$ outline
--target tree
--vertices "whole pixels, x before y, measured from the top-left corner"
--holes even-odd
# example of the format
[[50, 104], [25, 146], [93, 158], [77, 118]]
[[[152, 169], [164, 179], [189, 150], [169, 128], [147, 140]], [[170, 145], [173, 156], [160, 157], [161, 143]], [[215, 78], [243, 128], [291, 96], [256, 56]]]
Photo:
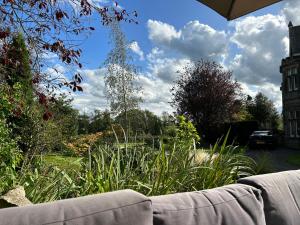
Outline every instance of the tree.
[[[5, 118], [7, 123], [12, 131], [12, 135], [14, 139], [18, 138], [18, 144], [21, 150], [25, 152], [30, 148], [30, 144], [32, 139], [32, 127], [33, 119], [30, 117], [32, 105], [34, 101], [33, 97], [33, 93], [32, 76], [30, 64], [30, 57], [23, 37], [20, 33], [13, 37], [11, 44], [7, 46], [7, 54], [10, 58], [14, 58], [19, 63], [12, 63], [9, 68], [4, 68], [4, 74], [2, 82], [2, 86], [3, 90], [6, 89], [5, 95], [9, 96], [8, 101], [15, 106], [9, 114], [7, 114]], [[3, 65], [5, 59], [2, 57], [0, 57], [0, 64]], [[19, 96], [16, 98], [11, 98], [17, 94]]]
[[49, 105], [50, 109], [53, 114], [51, 120], [45, 121], [41, 121], [40, 128], [39, 127], [40, 133], [36, 136], [40, 138], [39, 143], [39, 148], [45, 151], [49, 152], [56, 151], [60, 151], [64, 150], [66, 143], [69, 143], [72, 138], [78, 134], [78, 111], [72, 108], [71, 104], [72, 100], [68, 98], [68, 97], [64, 95]]
[[266, 96], [260, 92], [255, 96], [254, 100], [251, 96], [248, 96], [248, 97], [245, 103], [246, 107], [246, 109], [250, 115], [252, 120], [257, 120], [261, 128], [266, 128], [270, 127], [272, 129], [277, 129], [279, 124], [279, 116], [273, 102]]
[[53, 113], [53, 119], [49, 121], [55, 123], [59, 127], [62, 134], [65, 140], [69, 140], [72, 137], [78, 134], [78, 110], [72, 108], [72, 99], [68, 98], [65, 94], [58, 99], [50, 105], [50, 109]]
[[95, 110], [93, 115], [91, 119], [91, 121], [89, 125], [89, 133], [93, 133], [102, 132], [110, 128], [112, 123], [112, 119], [108, 110], [103, 111], [97, 110]]
[[[75, 65], [81, 69], [82, 65], [80, 62], [81, 50], [79, 46], [80, 37], [89, 33], [96, 29], [88, 22], [88, 18], [99, 18], [103, 25], [107, 25], [114, 21], [121, 21], [123, 20], [136, 23], [135, 18], [137, 15], [136, 11], [129, 13], [116, 3], [111, 6], [112, 1], [103, 2], [99, 6], [99, 1], [79, 0], [57, 1], [59, 0], [28, 0], [24, 1], [4, 0], [0, 4], [0, 54], [3, 59], [0, 66], [1, 74], [4, 66], [6, 72], [15, 64], [19, 64], [19, 59], [14, 55], [10, 55], [9, 46], [16, 35], [21, 32], [24, 37], [26, 45], [29, 46], [29, 51], [35, 56], [30, 60], [30, 65], [33, 75], [33, 82], [38, 88], [40, 84], [46, 85], [47, 89], [41, 89], [37, 88], [34, 93], [39, 97], [53, 96], [54, 90], [64, 85], [75, 91], [81, 91], [82, 89], [79, 85], [82, 79], [80, 74], [76, 73], [71, 81], [66, 80], [62, 76], [55, 79], [44, 72], [43, 67], [49, 66], [42, 56], [50, 54], [56, 54], [62, 63], [69, 65]], [[39, 103], [47, 104], [47, 100]]]
[[[18, 33], [17, 35], [12, 38], [12, 42], [7, 46], [7, 53], [8, 57], [13, 58], [17, 61], [17, 63], [13, 63], [8, 67], [2, 67], [2, 76], [1, 80], [2, 80], [1, 84], [6, 84], [12, 89], [17, 85], [19, 85], [23, 96], [23, 100], [26, 100], [26, 105], [33, 101], [33, 96], [32, 73], [30, 65], [30, 55], [26, 45], [22, 34]], [[0, 66], [5, 64], [5, 58], [0, 54]]]
[[[2, 116], [5, 120], [10, 130], [12, 130], [11, 135], [17, 142], [19, 148], [30, 157], [35, 153], [42, 151], [49, 150], [58, 149], [58, 146], [62, 146], [62, 142], [69, 139], [72, 135], [77, 134], [76, 120], [77, 112], [70, 107], [70, 100], [67, 100], [65, 96], [52, 101], [44, 108], [37, 102], [45, 100], [42, 98], [36, 99], [33, 94], [34, 90], [32, 80], [33, 79], [30, 64], [30, 55], [22, 35], [18, 34], [13, 39], [7, 51], [9, 56], [16, 59], [18, 63], [12, 65], [8, 68], [4, 68], [7, 70], [0, 84], [1, 95], [0, 100], [2, 106], [1, 111]], [[53, 120], [49, 121], [49, 118], [53, 115]], [[0, 58], [2, 63], [4, 59]], [[42, 121], [43, 118], [48, 121]]]
[[140, 91], [140, 87], [137, 86], [135, 82], [137, 78], [137, 70], [135, 66], [131, 62], [131, 57], [129, 51], [129, 44], [126, 39], [124, 34], [121, 29], [119, 24], [113, 21], [110, 26], [111, 30], [111, 37], [113, 44], [113, 48], [108, 55], [107, 59], [105, 63], [107, 68], [107, 72], [105, 77], [106, 91], [106, 95], [110, 103], [110, 107], [112, 112], [116, 114], [119, 113], [123, 113], [125, 117], [124, 127], [127, 133], [129, 126], [128, 115], [128, 111], [132, 109], [137, 108], [138, 104], [141, 100], [141, 98], [137, 97], [138, 91]]
[[[4, 81], [11, 87], [12, 87], [18, 83], [20, 83], [22, 87], [23, 94], [28, 102], [32, 102], [33, 95], [32, 74], [30, 64], [30, 55], [26, 45], [22, 34], [18, 33], [17, 35], [13, 37], [12, 42], [8, 47], [7, 54], [9, 58], [14, 58], [18, 63], [13, 64], [11, 65], [6, 73], [4, 73]], [[1, 64], [3, 64], [5, 59], [1, 58]]]
[[78, 116], [78, 134], [87, 134], [89, 133], [90, 119], [88, 115], [84, 114]]
[[240, 85], [232, 79], [232, 72], [225, 70], [219, 65], [217, 63], [202, 60], [187, 66], [184, 70], [171, 91], [173, 96], [172, 101], [172, 105], [176, 108], [179, 115], [183, 114], [189, 117], [195, 125], [199, 133], [209, 138], [216, 128], [223, 123], [230, 121], [237, 110], [236, 104], [240, 94]]
[[[141, 133], [153, 135], [160, 135], [162, 130], [162, 122], [160, 118], [153, 113], [147, 110], [134, 109], [130, 109], [127, 114], [128, 118], [130, 131], [133, 135], [131, 136], [134, 136]], [[121, 113], [115, 118], [115, 122], [118, 123], [123, 127], [126, 125], [125, 112]]]

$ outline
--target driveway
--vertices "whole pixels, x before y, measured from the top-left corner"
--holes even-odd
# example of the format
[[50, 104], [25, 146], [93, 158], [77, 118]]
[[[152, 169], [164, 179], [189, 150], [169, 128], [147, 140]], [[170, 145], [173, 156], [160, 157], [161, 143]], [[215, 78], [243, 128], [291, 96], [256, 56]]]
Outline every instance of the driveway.
[[287, 160], [290, 156], [295, 155], [300, 155], [300, 150], [295, 150], [287, 148], [280, 147], [273, 150], [265, 150], [261, 149], [249, 150], [246, 152], [246, 154], [255, 159], [259, 159], [257, 158], [262, 157], [263, 152], [264, 152], [269, 155], [272, 162], [273, 168], [275, 170], [274, 172], [284, 171], [287, 170], [291, 170], [300, 169], [300, 166], [296, 166], [288, 163]]

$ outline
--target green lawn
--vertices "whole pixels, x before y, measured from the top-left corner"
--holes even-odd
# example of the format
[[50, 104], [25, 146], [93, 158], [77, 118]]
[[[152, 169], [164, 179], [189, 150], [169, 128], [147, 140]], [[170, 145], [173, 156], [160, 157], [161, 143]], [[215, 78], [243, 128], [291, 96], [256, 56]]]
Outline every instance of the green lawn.
[[81, 165], [80, 161], [83, 159], [80, 157], [75, 157], [59, 155], [50, 154], [48, 155], [43, 155], [43, 161], [47, 162], [45, 163], [52, 166], [56, 166], [61, 169], [64, 170], [75, 170], [77, 171], [81, 169]]
[[300, 153], [298, 153], [296, 154], [290, 155], [287, 160], [288, 163], [296, 166], [300, 166]]

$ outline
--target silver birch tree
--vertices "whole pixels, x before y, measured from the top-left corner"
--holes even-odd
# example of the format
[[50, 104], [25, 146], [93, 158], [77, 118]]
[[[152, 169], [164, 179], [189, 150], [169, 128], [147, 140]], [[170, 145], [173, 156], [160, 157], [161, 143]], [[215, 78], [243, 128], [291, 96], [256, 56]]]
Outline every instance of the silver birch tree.
[[111, 39], [113, 46], [112, 50], [109, 53], [105, 63], [107, 70], [105, 77], [106, 95], [108, 100], [110, 104], [110, 109], [113, 114], [125, 113], [125, 119], [124, 124], [126, 124], [125, 130], [128, 135], [129, 130], [128, 111], [137, 107], [142, 98], [138, 97], [138, 92], [141, 91], [141, 87], [136, 82], [138, 78], [137, 71], [137, 67], [132, 63], [132, 59], [130, 51], [130, 45], [120, 27], [119, 22], [115, 21], [110, 24], [111, 34]]

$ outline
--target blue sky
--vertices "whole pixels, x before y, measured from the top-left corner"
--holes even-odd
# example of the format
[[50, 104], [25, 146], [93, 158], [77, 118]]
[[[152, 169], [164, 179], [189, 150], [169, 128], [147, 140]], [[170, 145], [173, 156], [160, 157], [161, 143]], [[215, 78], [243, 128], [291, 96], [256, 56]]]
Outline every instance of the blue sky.
[[[125, 0], [117, 2], [129, 11], [137, 10], [138, 16], [137, 21], [140, 23], [137, 25], [124, 22], [122, 24], [122, 28], [127, 37], [128, 41], [137, 41], [144, 52], [149, 52], [153, 46], [148, 37], [147, 23], [149, 19], [154, 20], [161, 21], [172, 25], [178, 29], [182, 27], [190, 21], [197, 20], [204, 24], [207, 24], [215, 29], [230, 29], [228, 21], [218, 14], [209, 8], [195, 0], [189, 0], [185, 1], [179, 0], [166, 0], [162, 1], [158, 0], [147, 1], [133, 0], [123, 1]], [[87, 68], [93, 68], [101, 66], [102, 63], [111, 47], [109, 44], [108, 30], [106, 27], [100, 26], [96, 23], [94, 23], [97, 29], [85, 42], [82, 46], [83, 52], [82, 60]], [[278, 3], [251, 14], [257, 16], [269, 13], [276, 14], [280, 9], [283, 3]]]
[[[122, 28], [128, 40], [135, 43], [133, 50], [135, 64], [141, 68], [138, 82], [144, 90], [140, 94], [144, 101], [140, 106], [161, 115], [163, 111], [174, 112], [169, 103], [171, 99], [170, 89], [178, 77], [176, 71], [180, 70], [192, 60], [196, 60], [202, 58], [217, 61], [227, 69], [233, 70], [234, 78], [241, 83], [245, 94], [255, 95], [259, 90], [273, 100], [280, 113], [282, 108], [280, 87], [281, 77], [279, 70], [280, 60], [288, 55], [288, 31], [287, 24], [290, 19], [296, 25], [300, 25], [300, 19], [298, 15], [300, 8], [300, 0], [286, 0], [233, 21], [229, 22], [207, 7], [194, 0], [172, 0], [157, 1], [123, 0], [118, 3], [129, 11], [137, 10], [139, 25], [122, 23]], [[83, 50], [82, 61], [84, 65], [82, 72], [84, 76], [84, 94], [74, 94], [74, 106], [82, 112], [89, 113], [96, 109], [104, 109], [108, 107], [104, 92], [104, 68], [100, 69], [110, 48], [107, 28], [95, 23], [96, 30], [86, 39], [81, 47]], [[63, 74], [65, 69], [58, 64]]]

